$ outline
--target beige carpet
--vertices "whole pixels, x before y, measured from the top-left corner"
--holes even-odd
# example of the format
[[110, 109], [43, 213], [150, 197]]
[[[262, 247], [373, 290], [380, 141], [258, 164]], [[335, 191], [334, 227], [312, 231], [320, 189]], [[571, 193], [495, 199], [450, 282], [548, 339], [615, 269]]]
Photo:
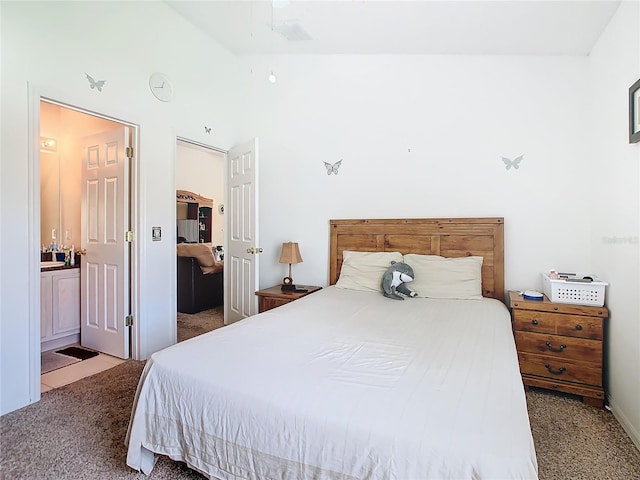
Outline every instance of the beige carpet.
[[[129, 361], [104, 372], [43, 394], [42, 401], [0, 417], [0, 479], [98, 480], [143, 479], [153, 480], [196, 479], [205, 478], [181, 464], [161, 456], [151, 476], [147, 477], [128, 468], [125, 463], [126, 453], [124, 442], [136, 386], [145, 362]], [[640, 454], [614, 417], [610, 412], [584, 405], [575, 398], [533, 389], [526, 394], [540, 471], [540, 480], [623, 480], [640, 479]], [[221, 317], [210, 313], [182, 319], [190, 333], [211, 325], [212, 317]]]
[[527, 392], [527, 401], [531, 427], [538, 460], [540, 479], [567, 480], [640, 480], [640, 453], [614, 416], [610, 411], [585, 405], [577, 397], [540, 389], [532, 389]]
[[177, 341], [180, 342], [198, 335], [211, 331], [224, 325], [224, 307], [220, 306], [213, 309], [207, 310], [194, 314], [177, 313], [177, 318], [178, 326], [177, 333]]

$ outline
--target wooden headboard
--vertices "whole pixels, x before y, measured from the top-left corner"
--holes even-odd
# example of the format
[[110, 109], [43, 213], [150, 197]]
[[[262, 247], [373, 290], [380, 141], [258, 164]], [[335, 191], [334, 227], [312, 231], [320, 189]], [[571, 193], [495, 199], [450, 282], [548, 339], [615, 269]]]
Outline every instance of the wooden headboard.
[[447, 257], [483, 256], [482, 279], [483, 296], [505, 301], [504, 282], [504, 218], [496, 218], [468, 218], [378, 219], [330, 220], [330, 284], [334, 285], [339, 277], [342, 264], [344, 250], [359, 251], [398, 251], [404, 254], [410, 253], [436, 255]]

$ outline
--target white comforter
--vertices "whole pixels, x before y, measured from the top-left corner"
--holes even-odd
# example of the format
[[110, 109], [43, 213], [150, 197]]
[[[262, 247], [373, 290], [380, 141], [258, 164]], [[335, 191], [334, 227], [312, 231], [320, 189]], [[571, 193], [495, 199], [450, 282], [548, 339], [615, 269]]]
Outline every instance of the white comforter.
[[127, 438], [129, 467], [149, 473], [154, 466], [156, 452], [181, 461], [213, 479], [537, 479], [537, 465], [508, 311], [503, 304], [495, 300], [439, 300], [418, 298], [395, 301], [377, 294], [330, 287], [286, 305], [160, 351], [148, 361], [141, 378]]

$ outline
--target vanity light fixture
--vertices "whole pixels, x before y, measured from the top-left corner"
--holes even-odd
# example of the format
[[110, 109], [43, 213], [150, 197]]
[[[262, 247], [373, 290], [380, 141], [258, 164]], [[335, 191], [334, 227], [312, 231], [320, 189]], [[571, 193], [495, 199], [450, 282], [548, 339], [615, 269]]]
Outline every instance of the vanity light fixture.
[[55, 139], [51, 138], [44, 137], [40, 137], [40, 149], [43, 150], [52, 152], [56, 152], [57, 150], [57, 142]]

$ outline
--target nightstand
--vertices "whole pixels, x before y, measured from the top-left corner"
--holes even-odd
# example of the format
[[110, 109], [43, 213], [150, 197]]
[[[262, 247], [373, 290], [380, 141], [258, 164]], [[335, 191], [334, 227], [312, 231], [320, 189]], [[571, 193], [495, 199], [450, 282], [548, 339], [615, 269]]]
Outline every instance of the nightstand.
[[517, 292], [509, 291], [509, 297], [513, 321], [513, 328], [520, 368], [524, 385], [544, 388], [582, 396], [583, 402], [600, 408], [604, 407], [605, 393], [603, 387], [603, 361], [604, 319], [608, 317], [608, 310], [604, 307], [600, 307], [553, 303], [545, 296], [542, 301], [526, 300]]
[[281, 285], [277, 285], [269, 288], [257, 291], [256, 294], [259, 298], [259, 313], [261, 313], [277, 307], [291, 302], [322, 289], [320, 286], [300, 285], [295, 285], [299, 289], [306, 289], [306, 292], [301, 292], [281, 290]]

